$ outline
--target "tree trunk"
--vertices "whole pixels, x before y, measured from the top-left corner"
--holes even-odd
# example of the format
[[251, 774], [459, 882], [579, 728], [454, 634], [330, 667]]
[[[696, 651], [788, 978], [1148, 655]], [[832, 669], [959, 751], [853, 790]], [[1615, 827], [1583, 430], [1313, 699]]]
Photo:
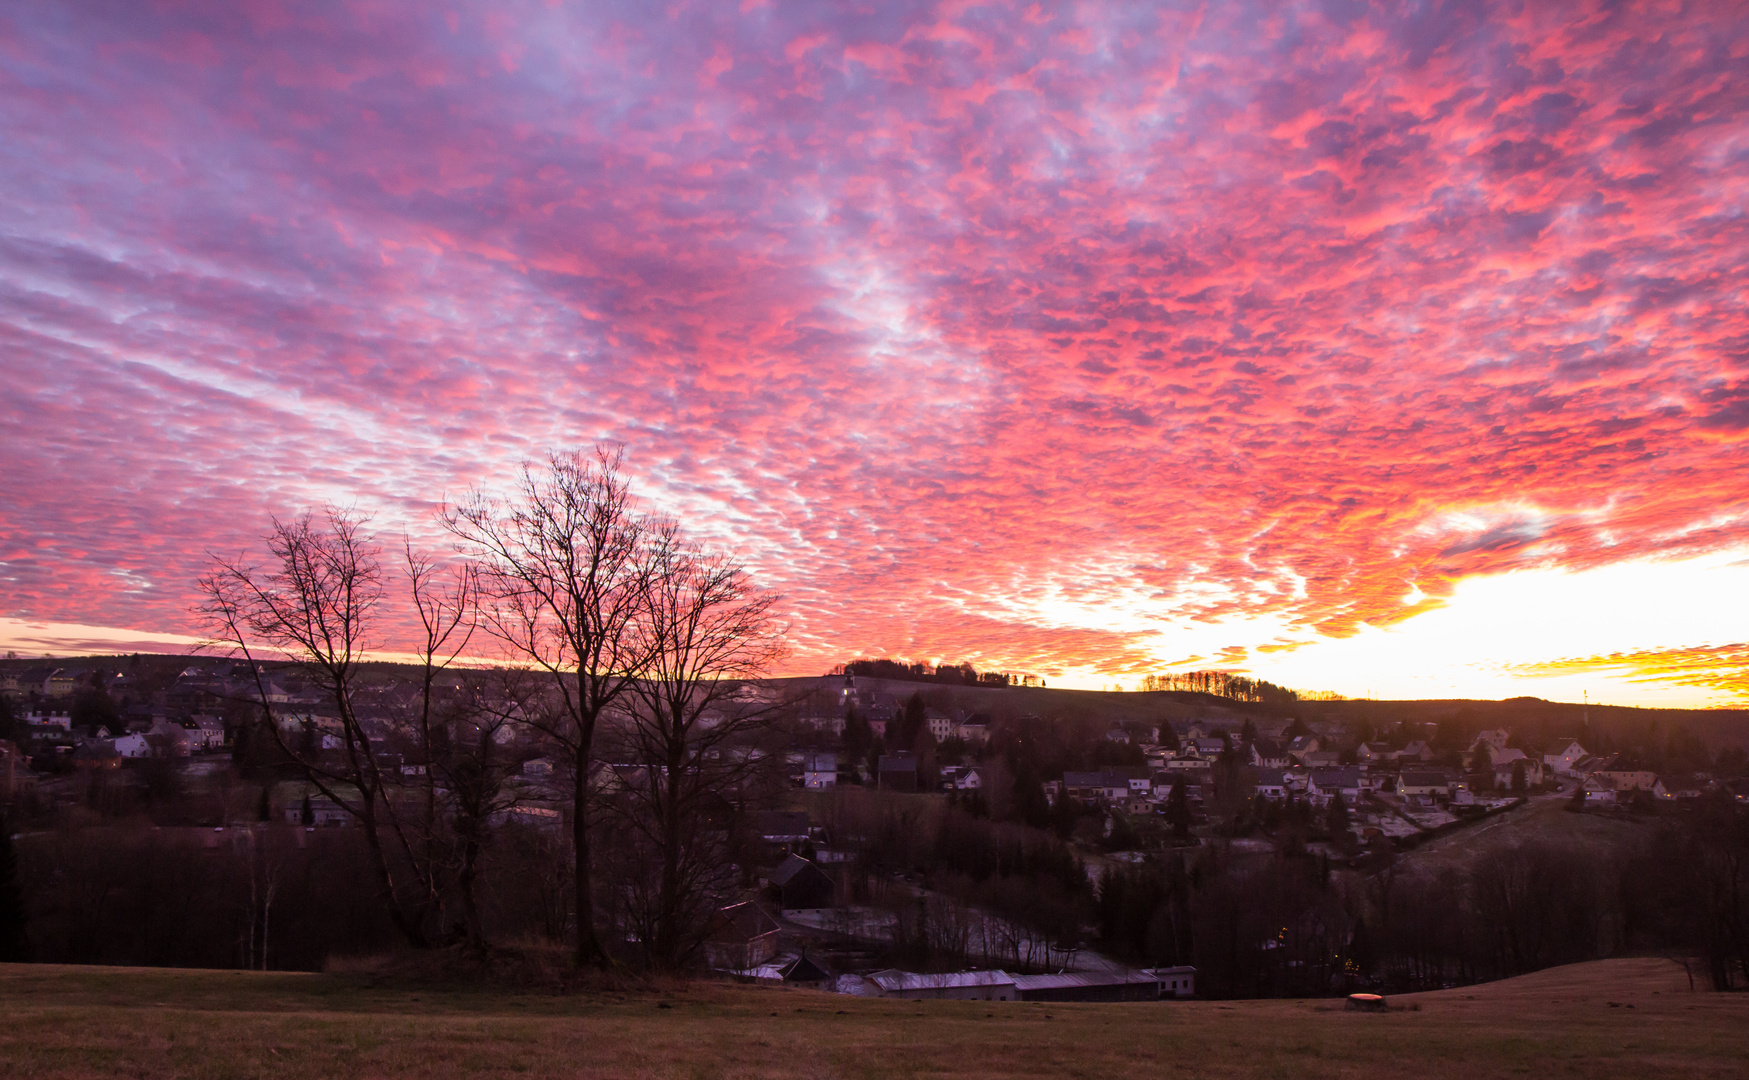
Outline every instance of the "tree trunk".
[[588, 741], [584, 740], [574, 759], [573, 806], [572, 836], [574, 853], [574, 881], [577, 934], [575, 959], [579, 967], [604, 967], [608, 960], [595, 929], [587, 806], [588, 802], [589, 760]]

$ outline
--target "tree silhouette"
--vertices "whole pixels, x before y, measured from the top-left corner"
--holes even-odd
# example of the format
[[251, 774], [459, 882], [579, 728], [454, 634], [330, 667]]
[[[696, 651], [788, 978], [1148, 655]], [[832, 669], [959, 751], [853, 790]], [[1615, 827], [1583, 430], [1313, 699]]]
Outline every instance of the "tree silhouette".
[[0, 963], [19, 963], [27, 960], [26, 916], [18, 883], [18, 868], [16, 856], [11, 839], [10, 826], [4, 815], [0, 813]]

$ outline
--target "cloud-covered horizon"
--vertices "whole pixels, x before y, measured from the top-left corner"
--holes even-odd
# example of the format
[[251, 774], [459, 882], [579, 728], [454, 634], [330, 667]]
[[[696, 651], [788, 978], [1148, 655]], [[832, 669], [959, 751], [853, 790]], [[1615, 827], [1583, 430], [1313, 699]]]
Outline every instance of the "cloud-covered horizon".
[[[381, 527], [429, 534], [435, 507], [554, 448], [620, 441], [647, 500], [742, 554], [788, 600], [799, 671], [870, 653], [1128, 677], [1176, 660], [1160, 629], [1187, 623], [1275, 628], [1198, 654], [1228, 664], [1410, 618], [1477, 576], [1696, 556], [1749, 545], [1743, 457], [1749, 432], [1748, 17], [1737, 5], [998, 4], [740, 5], [480, 5], [104, 4], [17, 6], [0, 13], [0, 406], [0, 616], [182, 634], [205, 553], [245, 547], [273, 515], [334, 501], [374, 512]], [[1728, 643], [1672, 639], [1672, 656]], [[1739, 694], [1740, 670], [1706, 684]]]

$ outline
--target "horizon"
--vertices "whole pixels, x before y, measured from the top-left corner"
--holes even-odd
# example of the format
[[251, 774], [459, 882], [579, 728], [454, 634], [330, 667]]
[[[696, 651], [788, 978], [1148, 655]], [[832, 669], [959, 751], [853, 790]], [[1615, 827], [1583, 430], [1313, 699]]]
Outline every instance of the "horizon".
[[641, 504], [741, 560], [782, 602], [792, 652], [774, 674], [800, 677], [853, 657], [887, 656], [1039, 675], [1054, 689], [1135, 689], [1145, 676], [1210, 668], [1358, 700], [1543, 699], [1664, 708], [1749, 708], [1749, 311], [1749, 12], [1571, 6], [1379, 9], [1358, 5], [1174, 7], [901, 4], [865, 12], [749, 0], [737, 9], [475, 4], [314, 13], [205, 4], [165, 13], [120, 4], [0, 15], [0, 191], [15, 211], [0, 233], [0, 436], [0, 652], [177, 652], [198, 642], [195, 582], [211, 556], [253, 549], [273, 518], [334, 504], [368, 513], [382, 539], [448, 551], [435, 512], [552, 451], [618, 444]]
[[[1295, 693], [1295, 704], [1376, 704], [1427, 705], [1447, 702], [1489, 704], [1509, 704], [1520, 701], [1580, 709], [1645, 709], [1657, 711], [1749, 712], [1749, 706], [1717, 705], [1709, 706], [1629, 705], [1585, 699], [1572, 701], [1524, 695], [1502, 698], [1400, 698], [1328, 696], [1328, 692], [1299, 687], [1278, 687]], [[1178, 688], [1148, 688], [1141, 685], [1072, 686], [1062, 685], [998, 685], [940, 682], [926, 675], [913, 679], [890, 676], [859, 674], [857, 680], [916, 685], [920, 694], [926, 688], [937, 688], [950, 692], [1060, 691], [1074, 693], [1136, 695], [1159, 694], [1185, 694], [1231, 701], [1237, 705], [1291, 712], [1283, 702], [1249, 701], [1215, 692]], [[107, 661], [119, 672], [123, 664], [136, 656], [224, 663], [243, 662], [239, 653], [157, 652], [145, 650], [135, 653], [85, 653], [0, 656], [0, 663], [50, 666], [65, 663], [94, 665], [99, 671]], [[460, 656], [442, 670], [453, 672], [486, 671], [519, 661]], [[786, 673], [744, 680], [763, 683], [841, 679], [844, 673], [836, 669], [821, 673]], [[418, 657], [402, 654], [370, 653], [360, 663], [393, 667], [418, 667]], [[272, 659], [257, 653], [256, 662], [273, 668], [296, 668], [307, 663], [299, 658], [283, 655]], [[862, 657], [856, 660], [894, 659]]]

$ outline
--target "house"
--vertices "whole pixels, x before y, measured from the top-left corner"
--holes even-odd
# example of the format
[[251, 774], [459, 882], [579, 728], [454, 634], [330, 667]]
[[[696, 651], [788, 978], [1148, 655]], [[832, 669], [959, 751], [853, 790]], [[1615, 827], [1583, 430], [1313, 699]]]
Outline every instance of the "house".
[[146, 736], [164, 757], [189, 757], [198, 744], [204, 745], [204, 738], [192, 721], [158, 719]]
[[1593, 776], [1583, 780], [1584, 802], [1586, 806], [1615, 806], [1618, 801], [1617, 791], [1613, 783], [1605, 777]]
[[1256, 794], [1270, 801], [1280, 801], [1286, 798], [1289, 790], [1283, 769], [1257, 769], [1256, 774]]
[[864, 989], [867, 996], [898, 998], [908, 1000], [969, 1000], [1002, 1001], [1017, 1000], [1015, 977], [999, 970], [992, 970], [937, 974], [915, 973], [889, 969], [864, 976]]
[[837, 782], [838, 756], [835, 752], [807, 754], [803, 763], [803, 786], [811, 790], [835, 788]]
[[1186, 740], [1181, 744], [1180, 757], [1195, 757], [1210, 761], [1219, 757], [1228, 747], [1228, 743], [1222, 739], [1205, 737]]
[[112, 744], [119, 757], [126, 759], [135, 759], [151, 757], [151, 747], [145, 735], [137, 732], [124, 735], [115, 739]]
[[792, 853], [772, 873], [769, 879], [783, 910], [813, 909], [835, 907], [837, 890], [835, 881], [813, 862]]
[[1316, 805], [1328, 804], [1339, 794], [1350, 807], [1359, 801], [1363, 788], [1363, 775], [1358, 768], [1320, 768], [1311, 770], [1310, 782], [1306, 793]]
[[1107, 741], [1123, 745], [1129, 745], [1131, 741], [1131, 736], [1129, 732], [1121, 727], [1113, 727], [1106, 732], [1103, 738]]
[[958, 725], [958, 718], [931, 708], [925, 710], [925, 722], [931, 734], [937, 743], [943, 742], [954, 736], [955, 729]]
[[1263, 769], [1284, 770], [1292, 764], [1289, 753], [1276, 742], [1270, 739], [1258, 738], [1251, 743], [1251, 763]]
[[62, 698], [72, 695], [82, 672], [64, 668], [55, 670], [44, 680], [43, 689], [44, 695], [50, 698]]
[[1338, 767], [1341, 763], [1341, 753], [1334, 751], [1310, 751], [1297, 755], [1297, 759], [1302, 766], [1312, 769], [1325, 769]]
[[1356, 752], [1356, 761], [1363, 764], [1380, 764], [1395, 760], [1399, 752], [1392, 749], [1386, 744], [1381, 742], [1361, 743]]
[[1437, 755], [1429, 743], [1424, 740], [1412, 740], [1398, 754], [1397, 760], [1401, 762], [1427, 762], [1433, 760]]
[[721, 908], [717, 914], [711, 934], [705, 945], [707, 963], [713, 968], [744, 971], [757, 967], [773, 958], [777, 952], [780, 925], [756, 903], [742, 902]]
[[1618, 792], [1642, 790], [1650, 792], [1658, 785], [1655, 773], [1644, 770], [1611, 770], [1597, 770], [1590, 774], [1590, 779], [1606, 781]]
[[1406, 799], [1427, 800], [1449, 797], [1451, 790], [1451, 780], [1448, 774], [1441, 770], [1405, 770], [1401, 775], [1398, 786], [1398, 793]]
[[71, 739], [71, 725], [70, 716], [63, 711], [28, 713], [24, 718], [25, 735], [30, 741], [37, 742], [48, 740], [60, 741]]
[[1298, 736], [1288, 743], [1285, 749], [1290, 756], [1298, 758], [1307, 753], [1317, 752], [1322, 746], [1317, 736]]
[[201, 750], [221, 750], [225, 744], [225, 725], [220, 717], [209, 715], [195, 715], [182, 725], [188, 731], [192, 747]]
[[1486, 743], [1495, 754], [1506, 749], [1511, 734], [1503, 728], [1480, 731], [1468, 749], [1468, 753], [1474, 753], [1480, 745]]
[[1577, 763], [1591, 756], [1576, 740], [1566, 740], [1553, 752], [1544, 754], [1542, 760], [1546, 767], [1558, 775], [1571, 777], [1576, 775], [1573, 769]]
[[1525, 786], [1537, 786], [1543, 782], [1543, 762], [1537, 758], [1528, 756], [1521, 750], [1513, 748], [1496, 751], [1493, 760], [1494, 778], [1496, 789], [1511, 790], [1514, 771], [1521, 770]]
[[1586, 756], [1572, 765], [1570, 776], [1582, 779], [1589, 776], [1598, 771], [1605, 771], [1613, 769], [1619, 756], [1615, 754]]
[[1152, 777], [1146, 767], [1127, 767], [1095, 771], [1065, 771], [1063, 779], [1063, 791], [1071, 798], [1086, 802], [1117, 801], [1125, 799], [1134, 794], [1149, 794], [1153, 787]]
[[1194, 981], [1196, 970], [1193, 966], [1182, 965], [1178, 966], [1147, 969], [1149, 973], [1157, 979], [1161, 998], [1188, 998], [1194, 995]]
[[967, 743], [978, 745], [987, 744], [992, 718], [986, 713], [978, 712], [970, 715], [958, 727], [956, 734]]
[[1659, 777], [1658, 786], [1653, 792], [1662, 800], [1697, 800], [1703, 796], [1705, 785], [1700, 778], [1692, 774], [1686, 775], [1667, 775]]
[[940, 770], [942, 790], [963, 791], [973, 791], [980, 790], [982, 786], [982, 776], [977, 766], [949, 766]]

